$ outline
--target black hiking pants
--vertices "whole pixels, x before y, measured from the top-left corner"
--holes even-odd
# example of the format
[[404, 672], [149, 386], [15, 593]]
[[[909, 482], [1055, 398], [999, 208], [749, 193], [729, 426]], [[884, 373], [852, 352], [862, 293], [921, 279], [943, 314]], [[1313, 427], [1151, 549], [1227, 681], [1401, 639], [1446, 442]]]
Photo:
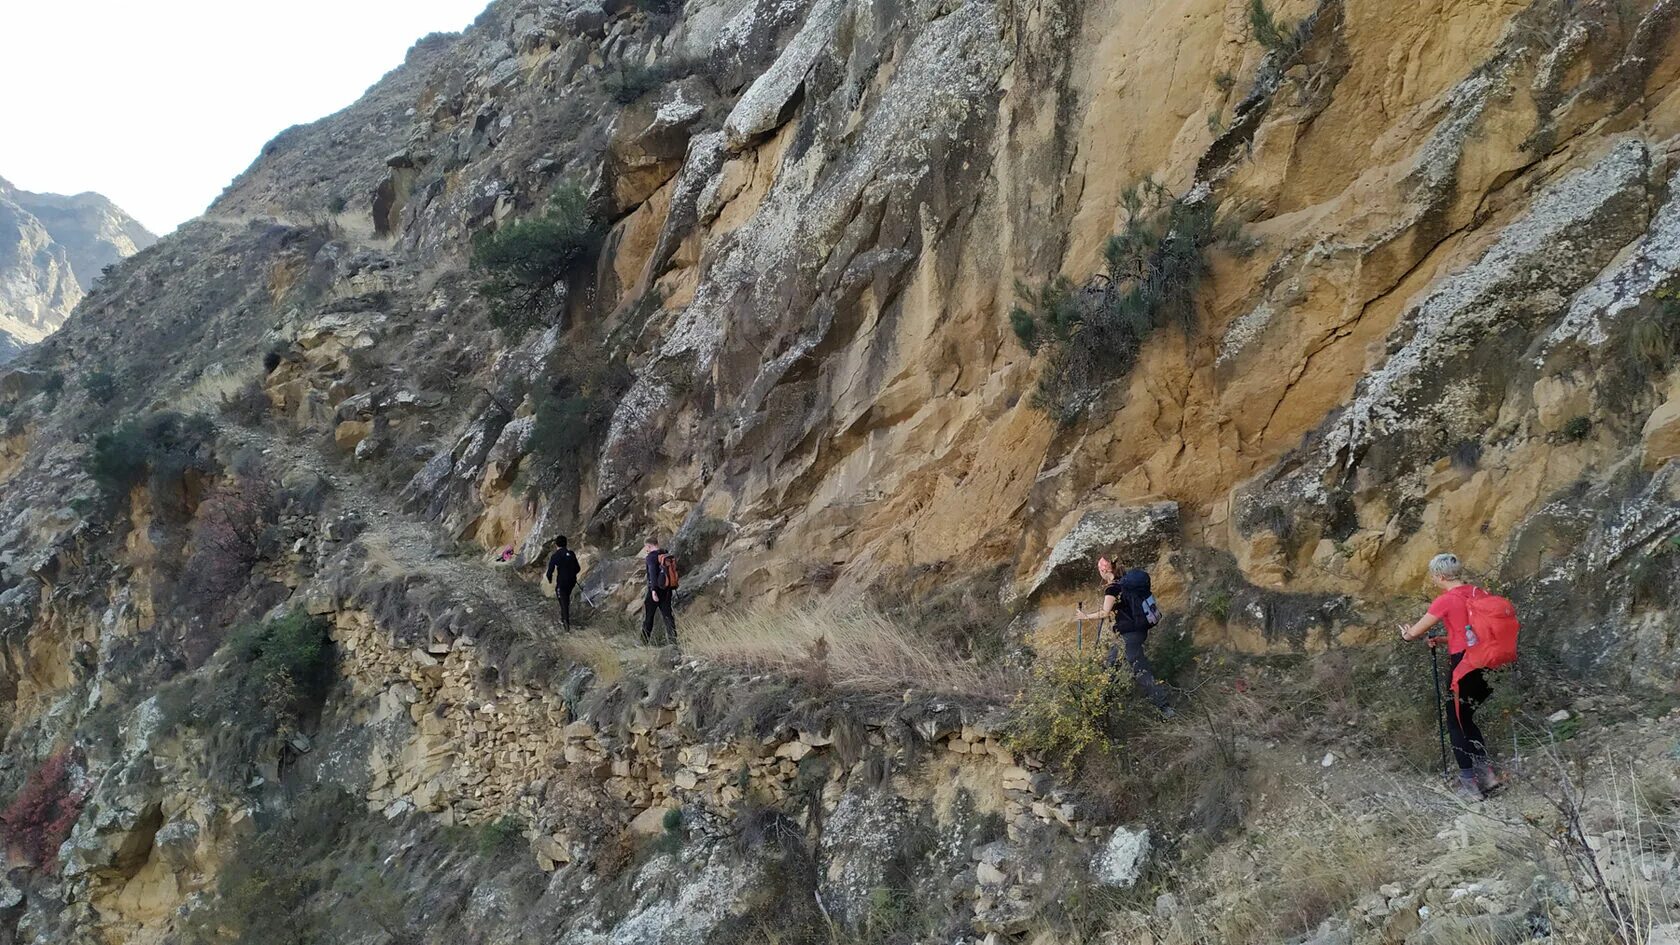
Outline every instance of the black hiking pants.
[[[1451, 698], [1445, 708], [1447, 729], [1454, 757], [1460, 771], [1471, 771], [1477, 764], [1487, 762], [1488, 756], [1485, 739], [1475, 720], [1475, 712], [1491, 695], [1491, 689], [1481, 669], [1466, 674], [1460, 681], [1456, 700]], [[1451, 656], [1450, 666], [1456, 667], [1462, 658], [1462, 653]]]
[[572, 623], [571, 612], [571, 605], [572, 597], [575, 587], [575, 583], [557, 583], [555, 589], [556, 598], [560, 606], [562, 625], [569, 629]]
[[644, 608], [642, 628], [642, 643], [645, 645], [651, 642], [656, 610], [662, 617], [667, 633], [668, 642], [675, 644], [677, 637], [670, 590], [660, 592], [659, 599], [655, 601], [650, 590], [644, 597]]
[[1165, 688], [1157, 681], [1145, 650], [1147, 631], [1135, 631], [1119, 634], [1120, 643], [1111, 646], [1104, 664], [1112, 668], [1116, 666], [1123, 646], [1125, 660], [1136, 684], [1153, 705], [1162, 710], [1168, 708], [1168, 697]]

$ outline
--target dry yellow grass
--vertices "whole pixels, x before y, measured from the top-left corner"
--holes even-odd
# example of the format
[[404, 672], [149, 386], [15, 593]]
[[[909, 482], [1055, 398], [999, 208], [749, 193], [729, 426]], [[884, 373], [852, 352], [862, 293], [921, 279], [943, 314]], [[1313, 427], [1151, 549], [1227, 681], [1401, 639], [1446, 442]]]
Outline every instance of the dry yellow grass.
[[1004, 672], [957, 660], [910, 627], [901, 626], [878, 611], [860, 603], [827, 604], [781, 609], [759, 608], [705, 617], [681, 628], [681, 646], [687, 654], [716, 663], [798, 677], [814, 683], [882, 693], [906, 688], [1004, 699], [1014, 690]]
[[193, 385], [176, 399], [175, 406], [184, 413], [205, 413], [213, 415], [218, 412], [222, 404], [245, 384], [258, 376], [258, 367], [254, 364], [231, 370], [218, 364], [205, 371]]
[[555, 640], [555, 646], [562, 658], [569, 661], [590, 666], [595, 669], [597, 683], [610, 684], [623, 677], [625, 670], [624, 661], [619, 648], [610, 638], [598, 632], [582, 631], [563, 634]]

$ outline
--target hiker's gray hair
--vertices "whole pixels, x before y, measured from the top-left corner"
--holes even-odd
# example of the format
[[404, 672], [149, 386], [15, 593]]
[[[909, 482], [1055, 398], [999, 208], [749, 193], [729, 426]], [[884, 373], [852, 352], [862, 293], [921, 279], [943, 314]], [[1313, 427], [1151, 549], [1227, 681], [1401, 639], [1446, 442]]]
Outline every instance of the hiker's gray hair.
[[1429, 563], [1428, 570], [1432, 576], [1440, 579], [1453, 580], [1459, 578], [1463, 570], [1463, 566], [1460, 560], [1456, 555], [1449, 553], [1437, 554]]

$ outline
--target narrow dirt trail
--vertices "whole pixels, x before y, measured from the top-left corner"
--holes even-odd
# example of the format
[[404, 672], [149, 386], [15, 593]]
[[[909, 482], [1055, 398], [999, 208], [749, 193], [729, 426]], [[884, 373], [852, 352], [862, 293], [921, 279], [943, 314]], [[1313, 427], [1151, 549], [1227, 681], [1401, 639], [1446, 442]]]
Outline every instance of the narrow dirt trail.
[[393, 497], [380, 494], [354, 472], [331, 465], [315, 448], [269, 431], [230, 426], [223, 431], [238, 444], [257, 450], [278, 470], [303, 470], [319, 477], [330, 489], [329, 504], [335, 514], [354, 514], [365, 526], [356, 537], [376, 557], [387, 562], [397, 573], [429, 578], [448, 596], [475, 608], [482, 607], [498, 615], [519, 639], [552, 641], [558, 633], [558, 607], [539, 584], [518, 579], [507, 569], [495, 566], [482, 554], [458, 554], [454, 543], [437, 524], [404, 511]]

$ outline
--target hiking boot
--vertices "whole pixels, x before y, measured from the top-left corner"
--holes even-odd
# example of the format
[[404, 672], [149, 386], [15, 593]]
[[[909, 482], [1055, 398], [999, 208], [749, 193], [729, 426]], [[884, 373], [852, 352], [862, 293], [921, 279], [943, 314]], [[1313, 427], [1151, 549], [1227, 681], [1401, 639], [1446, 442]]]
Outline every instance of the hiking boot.
[[1484, 799], [1484, 795], [1474, 775], [1468, 772], [1462, 772], [1459, 777], [1454, 788], [1454, 794], [1458, 799], [1468, 802], [1479, 802]]
[[1474, 770], [1474, 778], [1477, 785], [1484, 795], [1490, 795], [1502, 789], [1505, 785], [1505, 781], [1496, 774], [1490, 762], [1485, 761], [1478, 764]]

